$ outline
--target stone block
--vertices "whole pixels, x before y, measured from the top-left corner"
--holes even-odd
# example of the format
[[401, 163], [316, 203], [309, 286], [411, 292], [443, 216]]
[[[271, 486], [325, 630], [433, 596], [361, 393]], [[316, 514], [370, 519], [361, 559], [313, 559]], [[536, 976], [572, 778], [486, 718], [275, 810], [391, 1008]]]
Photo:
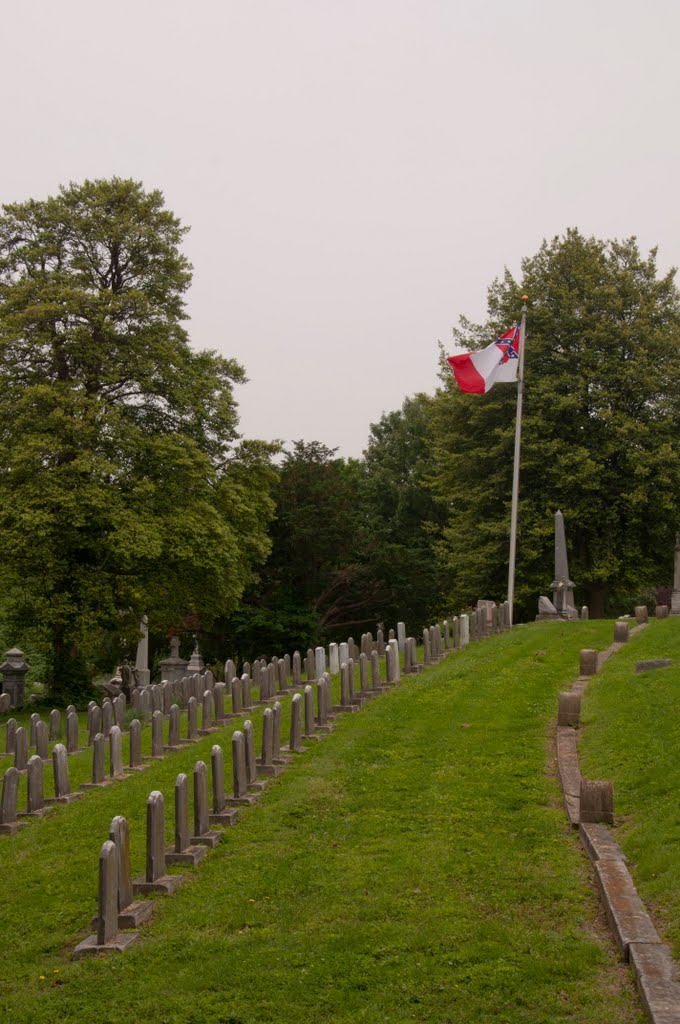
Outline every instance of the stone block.
[[661, 604], [663, 605], [656, 605], [655, 613], [657, 619], [669, 617], [669, 605]]
[[672, 666], [672, 659], [654, 659], [652, 660], [643, 660], [636, 663], [636, 672], [643, 672]]
[[621, 860], [613, 859], [604, 859], [594, 862], [596, 880], [601, 893], [606, 914], [615, 939], [621, 950], [625, 959], [628, 959], [628, 948], [631, 943], [660, 943], [660, 939], [644, 906], [638, 895], [625, 863]]
[[639, 624], [643, 624], [648, 622], [648, 609], [646, 605], [635, 606], [634, 612], [636, 621]]
[[580, 787], [580, 822], [603, 822], [613, 824], [613, 786], [610, 781], [588, 780], [581, 778]]
[[623, 621], [617, 621], [614, 626], [614, 642], [619, 644], [628, 642], [630, 632], [628, 623]]
[[562, 691], [559, 695], [558, 716], [558, 726], [563, 727], [571, 726], [574, 727], [578, 726], [580, 722], [581, 702], [581, 697], [577, 694]]
[[582, 649], [580, 652], [580, 676], [590, 676], [596, 674], [598, 670], [598, 651], [594, 649]]

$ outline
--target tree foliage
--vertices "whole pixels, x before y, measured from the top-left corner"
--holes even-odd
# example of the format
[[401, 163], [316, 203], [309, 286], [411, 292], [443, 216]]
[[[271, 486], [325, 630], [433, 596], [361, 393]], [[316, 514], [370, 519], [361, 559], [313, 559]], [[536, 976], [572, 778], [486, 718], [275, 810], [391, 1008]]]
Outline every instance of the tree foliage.
[[[552, 567], [553, 514], [560, 507], [565, 516], [571, 575], [593, 615], [620, 608], [620, 602], [669, 576], [680, 495], [680, 441], [677, 430], [680, 407], [680, 299], [672, 271], [659, 276], [655, 250], [643, 257], [634, 239], [604, 242], [572, 231], [543, 244], [536, 255], [523, 261], [521, 283], [507, 272], [489, 288], [488, 323], [475, 326], [463, 320], [454, 337], [466, 349], [481, 347], [518, 317], [522, 291], [531, 297], [527, 332], [525, 401], [523, 423], [516, 601], [521, 615], [534, 615], [536, 596], [549, 590]], [[442, 362], [441, 384], [433, 403], [433, 491], [446, 513], [446, 523], [437, 550], [453, 579], [452, 594], [460, 604], [484, 596], [503, 598], [506, 586], [516, 388], [499, 385], [483, 398], [459, 393]]]
[[193, 352], [185, 328], [184, 295], [191, 281], [191, 269], [179, 246], [186, 230], [165, 206], [162, 194], [125, 179], [66, 186], [53, 198], [5, 206], [0, 225], [0, 559], [14, 621], [26, 634], [37, 633], [52, 653], [51, 682], [55, 690], [74, 690], [74, 680], [100, 659], [112, 657], [110, 638], [135, 640], [140, 613], [146, 612], [159, 627], [179, 626], [189, 610], [205, 624], [236, 605], [254, 562], [265, 558], [269, 545], [266, 530], [272, 507], [267, 492], [271, 446], [239, 441], [234, 385], [246, 379], [239, 363], [210, 352]]

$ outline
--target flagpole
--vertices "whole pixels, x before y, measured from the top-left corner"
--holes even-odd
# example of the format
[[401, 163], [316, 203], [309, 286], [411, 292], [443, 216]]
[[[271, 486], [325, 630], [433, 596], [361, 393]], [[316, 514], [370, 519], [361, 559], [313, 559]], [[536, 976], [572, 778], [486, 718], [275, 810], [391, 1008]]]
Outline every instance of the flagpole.
[[513, 622], [513, 612], [516, 548], [518, 508], [519, 480], [521, 435], [523, 397], [524, 387], [524, 359], [527, 304], [528, 296], [523, 295], [522, 315], [520, 327], [518, 381], [514, 451], [512, 497], [508, 583], [508, 599], [510, 626]]

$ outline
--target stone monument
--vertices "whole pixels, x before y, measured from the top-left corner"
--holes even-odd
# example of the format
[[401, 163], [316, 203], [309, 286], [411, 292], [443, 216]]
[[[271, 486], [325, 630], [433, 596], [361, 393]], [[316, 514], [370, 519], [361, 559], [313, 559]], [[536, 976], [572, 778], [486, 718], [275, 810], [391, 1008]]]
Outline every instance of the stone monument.
[[0, 688], [3, 693], [8, 695], [10, 699], [10, 706], [14, 708], [22, 708], [24, 704], [24, 694], [25, 678], [30, 667], [25, 663], [23, 652], [17, 648], [12, 648], [5, 653], [5, 660], [0, 666], [0, 671], [3, 675], [2, 684]]
[[680, 531], [676, 535], [676, 540], [674, 552], [674, 579], [671, 600], [671, 615], [680, 615]]
[[177, 682], [187, 673], [187, 668], [188, 662], [179, 656], [179, 648], [180, 642], [179, 637], [173, 636], [170, 640], [170, 657], [165, 659], [160, 662], [160, 671], [162, 680], [166, 680], [172, 683]]
[[148, 686], [150, 682], [149, 657], [148, 640], [148, 617], [144, 615], [140, 623], [140, 631], [141, 637], [137, 649], [135, 666], [138, 683], [138, 686], [143, 687]]
[[546, 620], [577, 620], [579, 616], [574, 603], [574, 584], [569, 577], [564, 520], [562, 513], [559, 509], [555, 515], [555, 573], [552, 585], [552, 602], [545, 597], [539, 598], [539, 613], [536, 617], [537, 621]]

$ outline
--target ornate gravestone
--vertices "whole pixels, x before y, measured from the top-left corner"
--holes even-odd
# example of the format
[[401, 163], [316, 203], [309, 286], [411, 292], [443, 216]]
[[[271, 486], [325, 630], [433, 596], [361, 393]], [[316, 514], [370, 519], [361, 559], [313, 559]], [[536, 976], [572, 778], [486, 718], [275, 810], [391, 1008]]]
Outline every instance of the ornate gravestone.
[[10, 696], [10, 707], [19, 708], [23, 707], [24, 698], [25, 677], [30, 668], [24, 661], [23, 652], [17, 648], [12, 648], [5, 653], [5, 660], [0, 667], [0, 671], [3, 675], [2, 686], [2, 692]]
[[161, 679], [169, 681], [173, 683], [178, 682], [185, 676], [187, 668], [188, 662], [179, 656], [179, 646], [180, 642], [179, 638], [175, 636], [170, 639], [170, 656], [160, 662], [159, 666], [161, 675]]

